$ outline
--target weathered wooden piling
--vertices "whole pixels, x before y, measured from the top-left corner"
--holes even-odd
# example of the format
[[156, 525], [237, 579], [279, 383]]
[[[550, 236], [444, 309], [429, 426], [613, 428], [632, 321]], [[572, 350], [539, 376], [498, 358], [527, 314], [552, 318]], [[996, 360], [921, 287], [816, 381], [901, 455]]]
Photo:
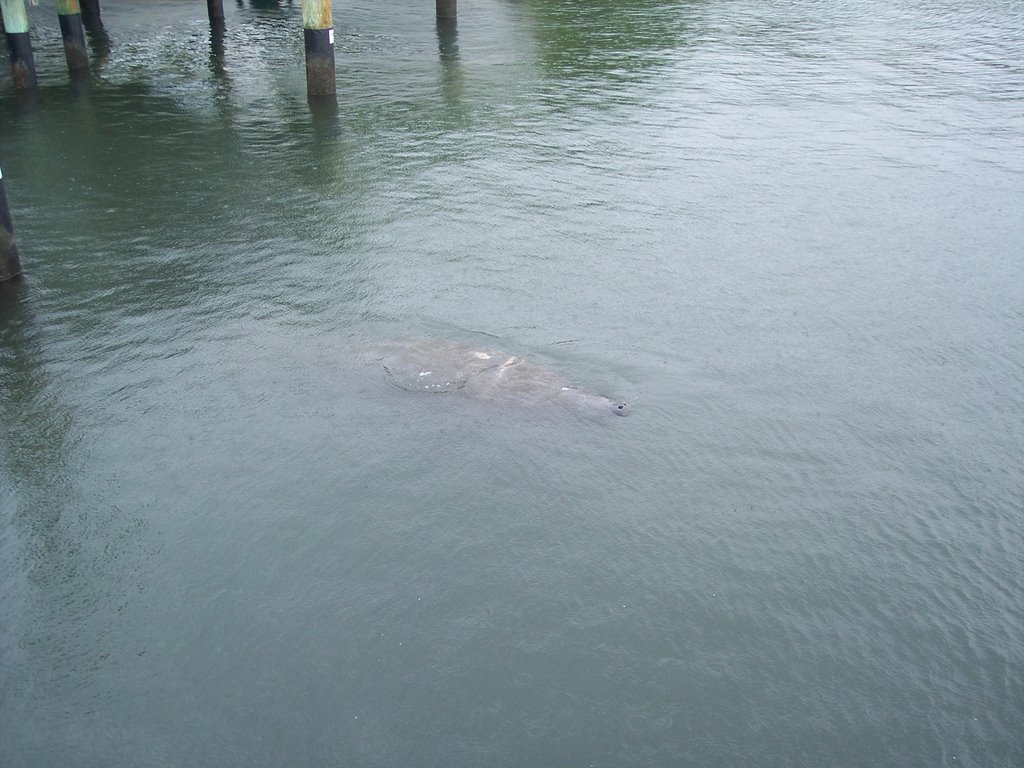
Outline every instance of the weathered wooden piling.
[[457, 0], [436, 0], [436, 14], [438, 18], [445, 19], [454, 19], [457, 15]]
[[83, 71], [88, 69], [89, 63], [82, 14], [78, 0], [57, 0], [56, 4], [67, 64], [70, 72], [74, 73]]
[[334, 47], [334, 34], [332, 18], [331, 0], [302, 0], [307, 86], [308, 96], [328, 96], [336, 93], [336, 81]]
[[217, 31], [223, 30], [226, 25], [225, 18], [225, 14], [223, 6], [223, 0], [207, 0], [208, 12], [211, 28]]
[[8, 204], [2, 170], [0, 168], [0, 282], [6, 281], [16, 277], [21, 273], [21, 264], [15, 241], [12, 221]]
[[14, 87], [18, 90], [33, 91], [37, 89], [37, 81], [29, 31], [29, 25], [24, 0], [0, 0], [0, 10], [3, 16], [6, 33], [7, 44], [9, 49]]

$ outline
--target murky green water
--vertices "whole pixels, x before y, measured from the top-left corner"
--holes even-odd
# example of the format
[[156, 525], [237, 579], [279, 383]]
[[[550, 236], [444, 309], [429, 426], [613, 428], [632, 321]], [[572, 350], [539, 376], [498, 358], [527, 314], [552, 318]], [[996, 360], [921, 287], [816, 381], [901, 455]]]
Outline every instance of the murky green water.
[[[52, 7], [30, 9], [42, 89], [35, 104], [15, 97], [6, 69], [0, 77], [0, 157], [28, 278], [0, 297], [0, 764], [7, 766], [965, 766], [1013, 768], [1024, 764], [1024, 158], [1024, 9], [1019, 2], [724, 2], [463, 0], [457, 31], [435, 28], [431, 0], [335, 3], [338, 110], [306, 103], [298, 3], [228, 3], [228, 36], [215, 56], [202, 2], [107, 0], [102, 7], [110, 44], [85, 83], [69, 86]], [[396, 340], [444, 340], [497, 349], [536, 362], [586, 390], [633, 403], [630, 417], [589, 418], [569, 409], [396, 389], [365, 349]]]

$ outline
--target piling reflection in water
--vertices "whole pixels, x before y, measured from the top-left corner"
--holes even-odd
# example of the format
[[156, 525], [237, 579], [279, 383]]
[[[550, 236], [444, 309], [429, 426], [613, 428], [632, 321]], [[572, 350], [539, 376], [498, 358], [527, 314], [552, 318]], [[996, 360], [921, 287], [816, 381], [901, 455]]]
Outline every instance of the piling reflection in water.
[[2, 168], [0, 168], [0, 283], [13, 279], [21, 274], [21, 264], [14, 233], [14, 228], [7, 196], [5, 182], [3, 177]]
[[442, 66], [442, 90], [446, 104], [453, 109], [462, 105], [462, 96], [464, 85], [464, 74], [459, 52], [457, 20], [453, 17], [443, 17], [439, 15], [436, 22], [439, 58]]
[[80, 5], [83, 25], [85, 29], [94, 64], [98, 66], [106, 62], [111, 50], [110, 38], [102, 22], [98, 0], [80, 0]]
[[[31, 676], [39, 686], [35, 695], [13, 705], [6, 701], [0, 719], [5, 725], [35, 707], [40, 697], [59, 694], [69, 678], [95, 702], [108, 699], [103, 683], [114, 673], [109, 654], [117, 632], [117, 604], [124, 605], [141, 586], [139, 565], [151, 551], [144, 542], [144, 525], [135, 511], [123, 511], [115, 498], [85, 500], [75, 479], [83, 461], [82, 412], [56, 394], [67, 382], [53, 368], [53, 350], [48, 347], [46, 321], [39, 318], [27, 287], [11, 296], [12, 286], [0, 284], [0, 410], [5, 417], [0, 426], [0, 516], [4, 545], [0, 550], [0, 575], [6, 592], [16, 584], [19, 593], [38, 597], [17, 611], [5, 600], [0, 641], [5, 683], [23, 687]], [[35, 667], [57, 664], [63, 672], [46, 681], [28, 672]]]

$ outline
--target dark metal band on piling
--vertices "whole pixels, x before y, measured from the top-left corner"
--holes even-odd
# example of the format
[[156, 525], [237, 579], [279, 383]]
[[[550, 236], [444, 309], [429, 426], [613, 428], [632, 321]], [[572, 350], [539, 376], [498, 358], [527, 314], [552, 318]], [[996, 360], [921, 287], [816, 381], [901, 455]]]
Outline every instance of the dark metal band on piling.
[[82, 13], [62, 14], [58, 15], [68, 69], [74, 72], [88, 69], [89, 63]]
[[325, 29], [308, 29], [304, 30], [305, 54], [308, 96], [334, 95], [336, 90], [335, 58], [333, 40], [333, 28]]
[[457, 0], [436, 0], [436, 14], [438, 18], [453, 19], [457, 17]]
[[225, 14], [223, 6], [223, 0], [207, 0], [209, 18], [211, 25], [215, 28], [225, 27]]
[[26, 91], [37, 89], [37, 81], [29, 31], [24, 32], [8, 32], [6, 36], [9, 49], [14, 89]]

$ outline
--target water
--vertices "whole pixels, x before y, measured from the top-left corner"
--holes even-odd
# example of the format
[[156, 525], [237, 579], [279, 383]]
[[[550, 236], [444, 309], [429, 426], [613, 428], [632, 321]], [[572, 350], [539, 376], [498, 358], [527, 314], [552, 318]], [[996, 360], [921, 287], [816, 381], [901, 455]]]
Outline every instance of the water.
[[[0, 156], [28, 278], [0, 302], [0, 762], [5, 766], [879, 766], [1024, 766], [1024, 216], [1024, 9], [1019, 2], [602, 2], [464, 1], [456, 32], [435, 28], [430, 0], [337, 4], [338, 111], [306, 103], [298, 3], [230, 4], [223, 58], [214, 56], [201, 2], [107, 0], [103, 7], [110, 47], [85, 84], [69, 85], [48, 4], [30, 9], [42, 89], [35, 105], [18, 98], [0, 75]], [[548, 367], [590, 391], [633, 403], [630, 417], [605, 419], [396, 390], [357, 350], [392, 339], [441, 339], [499, 347]]]

